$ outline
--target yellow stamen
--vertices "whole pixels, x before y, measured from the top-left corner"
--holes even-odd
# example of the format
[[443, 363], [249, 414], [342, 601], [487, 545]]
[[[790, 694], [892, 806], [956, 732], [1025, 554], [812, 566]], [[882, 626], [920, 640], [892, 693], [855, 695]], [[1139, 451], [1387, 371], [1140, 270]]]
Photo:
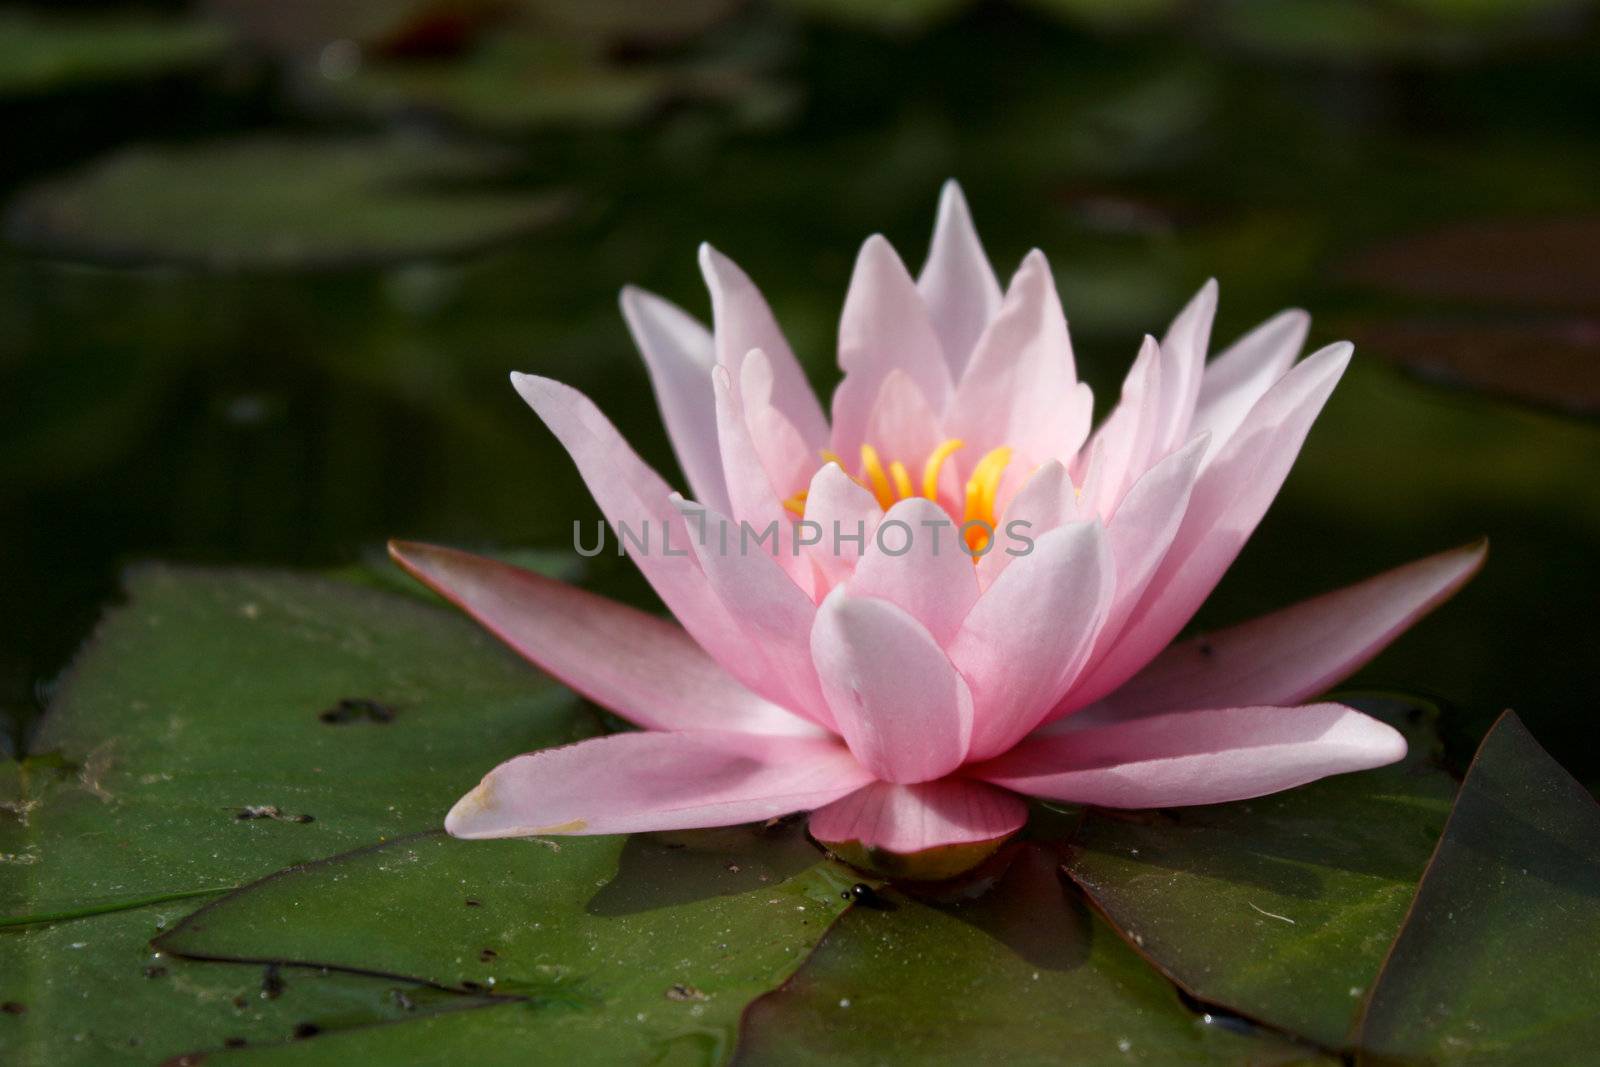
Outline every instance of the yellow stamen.
[[902, 462], [897, 460], [890, 463], [889, 470], [899, 500], [908, 499], [915, 495], [913, 486], [906, 467]]
[[875, 449], [869, 445], [863, 444], [860, 449], [864, 473], [868, 481], [868, 487], [873, 493], [880, 506], [886, 510], [891, 507], [895, 500], [887, 475]]
[[[992, 531], [996, 522], [995, 505], [999, 484], [1013, 451], [1008, 447], [1001, 446], [984, 455], [973, 471], [967, 482], [963, 522], [983, 522]], [[974, 553], [981, 552], [990, 540], [991, 533], [980, 527], [975, 526], [966, 531], [967, 543]]]
[[801, 490], [784, 501], [783, 506], [788, 510], [800, 517], [804, 517], [805, 511], [805, 503], [808, 496], [808, 490]]
[[824, 449], [820, 453], [825, 463], [833, 463], [839, 466], [842, 470], [846, 469], [843, 461], [836, 453], [830, 450]]
[[950, 455], [964, 446], [963, 440], [951, 438], [941, 443], [928, 458], [924, 466], [922, 480], [922, 495], [929, 500], [937, 500], [939, 476], [944, 462]]

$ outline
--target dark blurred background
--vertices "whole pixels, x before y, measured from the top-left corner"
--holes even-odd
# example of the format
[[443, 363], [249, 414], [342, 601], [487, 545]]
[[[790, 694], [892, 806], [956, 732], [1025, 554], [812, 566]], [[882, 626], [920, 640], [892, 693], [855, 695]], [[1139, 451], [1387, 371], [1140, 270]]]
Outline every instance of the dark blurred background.
[[[1276, 506], [1199, 621], [1226, 623], [1488, 533], [1491, 560], [1476, 584], [1364, 672], [1361, 681], [1437, 697], [1457, 765], [1501, 708], [1514, 706], [1557, 757], [1592, 786], [1600, 785], [1600, 656], [1600, 425], [1600, 33], [1593, 5], [1565, 0], [1021, 0], [967, 4], [961, 0], [236, 0], [115, 6], [59, 2], [0, 8], [0, 561], [0, 716], [14, 750], [128, 562], [146, 557], [332, 568], [371, 558], [391, 534], [483, 547], [569, 546], [571, 520], [595, 514], [565, 455], [507, 386], [508, 370], [542, 371], [587, 390], [662, 471], [678, 476], [614, 299], [632, 281], [707, 314], [693, 255], [702, 238], [732, 254], [765, 289], [819, 388], [832, 388], [834, 329], [855, 248], [877, 230], [920, 264], [941, 180], [960, 178], [1002, 276], [1034, 245], [1049, 253], [1102, 414], [1144, 332], [1157, 332], [1207, 275], [1222, 281], [1218, 343], [1291, 303], [1314, 312], [1313, 345], [1350, 337], [1358, 354]], [[597, 560], [586, 578], [597, 587], [648, 603], [625, 561]]]

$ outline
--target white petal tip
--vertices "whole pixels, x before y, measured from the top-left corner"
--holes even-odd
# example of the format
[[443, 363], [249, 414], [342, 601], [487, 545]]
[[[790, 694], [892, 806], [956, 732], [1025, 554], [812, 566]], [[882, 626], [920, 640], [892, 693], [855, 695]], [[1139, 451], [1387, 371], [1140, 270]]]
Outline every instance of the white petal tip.
[[486, 825], [493, 812], [493, 788], [492, 773], [455, 803], [445, 817], [444, 828], [452, 836], [465, 839], [474, 839], [494, 836]]

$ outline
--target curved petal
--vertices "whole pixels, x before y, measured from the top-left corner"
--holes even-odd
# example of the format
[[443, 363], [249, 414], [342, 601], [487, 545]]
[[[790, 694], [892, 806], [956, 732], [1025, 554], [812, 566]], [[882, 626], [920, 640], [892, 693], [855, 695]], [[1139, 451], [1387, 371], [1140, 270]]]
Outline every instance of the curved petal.
[[805, 521], [815, 525], [810, 532], [820, 539], [806, 549], [820, 575], [821, 582], [830, 588], [847, 578], [854, 570], [867, 545], [871, 543], [883, 513], [872, 493], [844, 473], [837, 463], [828, 462], [812, 478], [805, 502]]
[[[867, 420], [864, 442], [873, 445], [884, 461], [899, 460], [913, 465], [931, 453], [942, 442], [939, 419], [919, 388], [904, 371], [895, 368], [884, 377]], [[836, 451], [845, 458], [859, 455], [859, 443], [855, 448], [841, 447], [836, 433]], [[948, 488], [954, 490], [955, 482], [951, 477]]]
[[1190, 428], [1191, 434], [1206, 431], [1212, 433], [1212, 448], [1217, 449], [1234, 433], [1257, 401], [1293, 364], [1304, 344], [1309, 329], [1310, 317], [1303, 311], [1291, 309], [1274, 316], [1241, 338], [1207, 365], [1202, 379], [1194, 418]]
[[978, 580], [970, 557], [960, 544], [958, 527], [944, 510], [929, 499], [913, 498], [896, 503], [884, 516], [847, 585], [851, 595], [877, 597], [898, 605], [924, 626], [940, 645], [950, 642], [978, 597]]
[[1002, 299], [1001, 289], [980, 242], [967, 204], [957, 183], [951, 179], [942, 189], [929, 256], [917, 281], [949, 367], [952, 380], [959, 380], [980, 336], [998, 312]]
[[1200, 389], [1211, 329], [1217, 305], [1218, 289], [1215, 278], [1206, 282], [1170, 325], [1160, 344], [1162, 393], [1158, 426], [1161, 430], [1155, 454], [1163, 455], [1190, 436], [1190, 427]]
[[1016, 833], [1027, 820], [1027, 805], [1020, 797], [985, 784], [961, 778], [946, 778], [910, 785], [875, 783], [813, 812], [808, 827], [813, 838], [826, 843], [859, 842], [863, 848], [905, 855], [930, 849], [984, 843]]
[[1008, 550], [1014, 541], [1019, 552], [1023, 544], [1021, 537], [1035, 539], [1066, 523], [1094, 517], [1080, 512], [1079, 494], [1065, 466], [1058, 460], [1050, 460], [1033, 471], [1024, 484], [1009, 500], [999, 522], [1000, 529], [1006, 533], [1007, 546], [987, 552], [979, 560], [976, 568], [981, 588], [987, 589], [999, 575], [1017, 556]]
[[829, 436], [828, 420], [759, 289], [737, 265], [706, 243], [700, 247], [699, 262], [712, 299], [716, 356], [718, 364], [736, 374], [746, 353], [757, 348], [764, 350], [772, 363], [774, 382], [773, 403], [793, 425], [812, 452], [827, 447]]
[[390, 556], [416, 578], [467, 613], [515, 651], [573, 690], [640, 726], [660, 730], [714, 730], [815, 736], [822, 732], [811, 723], [748, 690], [720, 667], [675, 623], [529, 571], [494, 560], [439, 546], [397, 541], [389, 544]]
[[983, 760], [1003, 752], [1034, 728], [1066, 690], [1084, 664], [1108, 610], [1114, 590], [1115, 570], [1102, 528], [1095, 522], [1064, 525], [1038, 538], [1032, 552], [1014, 561], [979, 598], [949, 647], [950, 657], [972, 688], [976, 714], [970, 756]]
[[1069, 700], [1071, 707], [1081, 707], [1111, 692], [1154, 658], [1188, 622], [1237, 555], [1281, 487], [1314, 420], [1348, 364], [1352, 346], [1342, 342], [1319, 351], [1292, 369], [1261, 398], [1239, 429], [1203, 471], [1192, 492], [1185, 518], [1144, 596], [1105, 657], [1090, 670]]
[[697, 642], [742, 682], [764, 696], [773, 696], [743, 661], [744, 636], [710, 588], [699, 565], [687, 551], [691, 535], [671, 501], [672, 489], [638, 457], [594, 404], [579, 391], [544, 377], [514, 373], [511, 377], [515, 388], [565, 447], [606, 518], [622, 537], [622, 526], [645, 538], [652, 549], [628, 552], [656, 593]]
[[[775, 485], [763, 454], [779, 462], [775, 453], [792, 453], [795, 441], [781, 432], [761, 443], [756, 438], [756, 426], [789, 428], [784, 418], [756, 397], [757, 412], [754, 419], [741, 390], [735, 387], [727, 369], [719, 366], [711, 373], [723, 463], [732, 510], [730, 517], [759, 531], [773, 530], [774, 548], [769, 553], [789, 575], [793, 582], [810, 594], [814, 578], [808, 562], [795, 551], [792, 515], [782, 502], [795, 491], [791, 482]], [[764, 366], [767, 358], [759, 349], [749, 352], [742, 364]], [[752, 380], [761, 381], [765, 375], [757, 372]]]
[[1149, 465], [1157, 446], [1162, 388], [1162, 364], [1160, 347], [1152, 337], [1145, 336], [1138, 354], [1123, 382], [1118, 402], [1095, 433], [1087, 452], [1089, 459], [1087, 469], [1081, 472], [1082, 496], [1088, 507], [1101, 516], [1111, 515], [1130, 486]]
[[1102, 641], [1113, 640], [1145, 592], [1182, 524], [1210, 438], [1202, 435], [1175, 451], [1146, 471], [1131, 487], [1106, 525], [1108, 543], [1116, 570], [1116, 593], [1102, 633]]
[[708, 329], [681, 308], [653, 294], [630, 286], [623, 289], [620, 302], [623, 316], [648, 369], [656, 399], [676, 455], [694, 497], [720, 509], [729, 508], [722, 467], [710, 374], [715, 362], [714, 342]]
[[839, 364], [845, 375], [833, 397], [832, 447], [843, 455], [851, 454], [865, 442], [869, 421], [885, 377], [897, 370], [909, 377], [934, 411], [944, 411], [952, 386], [947, 364], [922, 298], [900, 258], [880, 234], [868, 239], [859, 253], [841, 317], [838, 351]]
[[833, 720], [818, 685], [810, 654], [809, 636], [817, 609], [807, 592], [796, 586], [772, 555], [789, 551], [774, 541], [760, 542], [748, 526], [731, 521], [720, 513], [675, 496], [672, 501], [684, 515], [693, 535], [688, 543], [715, 595], [748, 638], [740, 653], [745, 660], [760, 664], [756, 671], [770, 691], [779, 695], [779, 703], [832, 730]]
[[1028, 254], [1013, 280], [999, 311], [981, 337], [956, 391], [946, 423], [950, 435], [964, 439], [970, 455], [977, 457], [996, 447], [1009, 446], [1035, 464], [1072, 457], [1087, 436], [1092, 418], [1092, 398], [1087, 386], [1077, 381], [1067, 324], [1045, 256], [1036, 250]]
[[1318, 596], [1245, 623], [1172, 646], [1104, 702], [1113, 708], [1141, 715], [1174, 709], [1250, 704], [1292, 704], [1322, 692], [1352, 674], [1427, 613], [1445, 601], [1479, 571], [1486, 557], [1487, 541], [1480, 542], [1419, 560], [1334, 592]]
[[766, 819], [826, 805], [872, 780], [837, 740], [767, 737], [736, 733], [672, 733], [649, 731], [618, 734], [516, 757], [496, 767], [448, 812], [444, 828], [454, 836], [471, 839], [574, 834], [610, 834], [721, 826]]
[[973, 722], [972, 700], [966, 685], [927, 630], [899, 606], [871, 597], [856, 597], [836, 588], [819, 609], [810, 637], [816, 669], [838, 727], [857, 759], [880, 779], [901, 783], [925, 781], [943, 776], [960, 765], [966, 755]]
[[1068, 802], [1118, 808], [1150, 808], [1219, 803], [1260, 796], [1301, 785], [1329, 775], [1374, 768], [1398, 761], [1407, 752], [1404, 737], [1388, 725], [1336, 703], [1295, 707], [1254, 706], [1184, 711], [1032, 737], [998, 758], [967, 770], [975, 777], [1029, 795]]
[[[775, 384], [771, 361], [761, 349], [755, 349], [746, 354], [739, 368], [738, 393], [751, 443], [767, 475], [767, 483], [779, 499], [787, 499], [807, 485], [821, 456], [809, 450], [793, 424], [771, 403]], [[713, 387], [713, 408], [715, 404], [715, 391]]]

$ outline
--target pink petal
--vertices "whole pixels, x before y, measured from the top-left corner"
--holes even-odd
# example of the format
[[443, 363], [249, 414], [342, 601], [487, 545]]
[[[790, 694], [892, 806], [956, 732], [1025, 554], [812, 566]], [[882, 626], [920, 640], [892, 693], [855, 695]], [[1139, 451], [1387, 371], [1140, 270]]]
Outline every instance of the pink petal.
[[675, 496], [673, 501], [687, 519], [692, 535], [688, 544], [703, 571], [709, 586], [746, 637], [740, 654], [747, 662], [759, 664], [756, 669], [768, 691], [776, 694], [779, 703], [832, 730], [834, 721], [820, 690], [811, 660], [809, 636], [817, 609], [807, 592], [797, 587], [771, 553], [771, 539], [763, 546], [746, 528], [713, 510]]
[[1023, 486], [1008, 502], [999, 520], [1000, 544], [980, 558], [976, 568], [981, 588], [987, 589], [1007, 566], [1017, 558], [1007, 548], [1026, 549], [1021, 537], [1035, 539], [1066, 523], [1094, 517], [1081, 513], [1077, 490], [1060, 460], [1050, 460], [1033, 471]]
[[449, 811], [444, 828], [454, 836], [471, 839], [572, 834], [612, 834], [720, 826], [765, 819], [822, 806], [872, 781], [838, 741], [707, 732], [669, 733], [651, 731], [618, 734], [516, 757], [496, 767]]
[[1155, 455], [1163, 455], [1190, 436], [1190, 425], [1199, 393], [1212, 324], [1217, 306], [1218, 288], [1215, 279], [1206, 282], [1198, 293], [1173, 321], [1161, 342], [1161, 402], [1157, 425], [1161, 429]]
[[878, 597], [898, 605], [924, 626], [939, 644], [950, 642], [978, 597], [978, 581], [972, 561], [960, 542], [958, 526], [940, 506], [922, 497], [897, 502], [884, 516], [848, 584], [852, 596]]
[[1189, 707], [1243, 704], [1292, 704], [1323, 692], [1352, 674], [1418, 620], [1454, 594], [1483, 566], [1488, 542], [1481, 542], [1419, 560], [1334, 592], [1319, 596], [1232, 628], [1173, 645], [1105, 701], [1112, 707], [1142, 714]]
[[872, 542], [883, 512], [870, 492], [843, 472], [839, 465], [831, 462], [824, 465], [813, 478], [805, 502], [805, 522], [815, 524], [809, 535], [820, 538], [816, 543], [807, 547], [807, 553], [820, 574], [822, 584], [830, 588], [849, 577], [868, 544]]
[[1114, 640], [1152, 580], [1182, 524], [1210, 440], [1203, 434], [1154, 465], [1135, 482], [1106, 524], [1107, 537], [1116, 570], [1116, 593], [1102, 633], [1102, 642]]
[[1037, 250], [1028, 254], [1013, 280], [999, 312], [984, 333], [958, 386], [947, 421], [949, 435], [964, 439], [967, 453], [975, 459], [994, 447], [1011, 446], [1032, 464], [1071, 457], [1087, 436], [1092, 416], [1092, 398], [1087, 386], [1077, 382], [1067, 325], [1045, 257]]
[[1238, 431], [1206, 467], [1195, 486], [1185, 518], [1148, 589], [1106, 657], [1093, 667], [1070, 697], [1071, 706], [1082, 707], [1114, 690], [1152, 659], [1188, 622], [1242, 548], [1281, 486], [1315, 418], [1349, 362], [1351, 347], [1343, 342], [1321, 350], [1292, 369], [1260, 399]]
[[646, 728], [665, 730], [712, 730], [817, 735], [817, 727], [746, 689], [721, 668], [675, 623], [509, 564], [443, 547], [399, 541], [389, 543], [390, 555], [416, 578], [462, 609], [515, 651], [585, 697]]
[[973, 776], [1028, 795], [1074, 803], [1121, 808], [1152, 808], [1228, 802], [1260, 796], [1301, 785], [1329, 775], [1379, 767], [1404, 758], [1405, 738], [1385, 724], [1337, 703], [1293, 707], [1254, 706], [1184, 711], [1032, 737], [998, 758], [968, 770]]
[[1190, 433], [1209, 431], [1212, 435], [1212, 449], [1218, 449], [1234, 433], [1258, 399], [1290, 368], [1303, 346], [1309, 327], [1309, 317], [1304, 311], [1288, 310], [1265, 322], [1237, 341], [1206, 366]]
[[813, 812], [809, 824], [810, 834], [824, 843], [860, 842], [863, 848], [904, 855], [942, 847], [983, 843], [1015, 833], [1027, 820], [1027, 805], [1020, 797], [978, 782], [955, 777], [910, 785], [875, 783]]
[[633, 451], [603, 414], [580, 392], [544, 377], [513, 373], [512, 384], [565, 447], [604, 514], [614, 528], [624, 525], [637, 537], [649, 537], [650, 550], [641, 552], [628, 545], [629, 553], [658, 595], [696, 641], [734, 676], [761, 695], [773, 697], [742, 656], [744, 636], [710, 588], [700, 567], [688, 551], [691, 535], [670, 499], [673, 491]]
[[809, 449], [816, 451], [828, 446], [829, 434], [827, 418], [758, 288], [733, 262], [708, 245], [702, 245], [699, 258], [703, 276], [711, 293], [717, 362], [731, 373], [737, 372], [744, 356], [752, 349], [762, 349], [771, 361], [775, 382], [773, 402], [800, 434]]
[[[895, 368], [885, 376], [871, 410], [863, 440], [875, 448], [884, 463], [899, 460], [907, 464], [916, 482], [920, 485], [920, 461], [934, 450], [943, 441], [938, 418], [921, 391], [904, 371]], [[848, 461], [859, 454], [859, 441], [854, 449], [841, 445], [836, 433], [836, 451]], [[953, 493], [957, 484], [953, 477], [946, 480]], [[947, 464], [943, 473], [952, 475], [953, 467]]]
[[1109, 608], [1114, 590], [1115, 570], [1102, 528], [1095, 522], [1064, 525], [1038, 538], [1032, 552], [1015, 560], [980, 597], [949, 647], [950, 657], [972, 688], [976, 717], [970, 756], [978, 760], [998, 755], [1034, 728], [1063, 694], [1085, 662]]
[[840, 587], [818, 609], [810, 645], [820, 680], [840, 732], [859, 761], [879, 778], [895, 782], [916, 782], [939, 778], [959, 766], [965, 757], [972, 728], [973, 708], [967, 686], [928, 631], [904, 610], [878, 598], [853, 596]]
[[675, 305], [651, 293], [627, 286], [620, 297], [623, 315], [648, 368], [656, 398], [675, 453], [695, 498], [726, 511], [728, 504], [716, 427], [715, 407], [710, 375], [716, 360], [712, 335], [696, 320]]
[[943, 186], [929, 255], [917, 283], [939, 338], [953, 380], [959, 380], [980, 337], [1000, 308], [1002, 292], [974, 227], [970, 211], [957, 183], [952, 180]]
[[1082, 475], [1082, 497], [1092, 511], [1103, 516], [1111, 515], [1130, 486], [1155, 458], [1161, 434], [1159, 421], [1162, 398], [1162, 361], [1160, 348], [1153, 338], [1145, 336], [1139, 353], [1124, 380], [1119, 400], [1094, 436], [1088, 451], [1092, 469], [1074, 472]]
[[[733, 386], [727, 368], [719, 367], [713, 371], [712, 379], [725, 477], [735, 523], [747, 523], [758, 532], [775, 529], [775, 549], [769, 553], [807, 594], [811, 593], [814, 577], [809, 562], [793, 550], [794, 526], [791, 513], [782, 502], [797, 490], [789, 487], [793, 482], [775, 485], [763, 455], [789, 451], [796, 445], [791, 435], [787, 440], [781, 432], [758, 443], [756, 428], [775, 429], [783, 417], [757, 399], [758, 410], [752, 418], [741, 391]], [[759, 350], [751, 350], [742, 363], [765, 365], [765, 355]]]
[[846, 375], [833, 396], [833, 448], [844, 456], [855, 452], [867, 439], [868, 423], [885, 378], [894, 370], [906, 374], [934, 411], [944, 411], [951, 391], [951, 379], [942, 349], [918, 290], [897, 254], [883, 237], [875, 235], [867, 240], [858, 257], [841, 318], [839, 341], [839, 365]]
[[808, 484], [820, 461], [820, 455], [809, 449], [794, 426], [771, 402], [775, 383], [770, 360], [762, 350], [756, 348], [746, 355], [740, 367], [738, 392], [751, 442], [766, 472], [769, 486], [782, 499], [787, 499]]

